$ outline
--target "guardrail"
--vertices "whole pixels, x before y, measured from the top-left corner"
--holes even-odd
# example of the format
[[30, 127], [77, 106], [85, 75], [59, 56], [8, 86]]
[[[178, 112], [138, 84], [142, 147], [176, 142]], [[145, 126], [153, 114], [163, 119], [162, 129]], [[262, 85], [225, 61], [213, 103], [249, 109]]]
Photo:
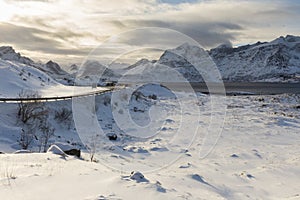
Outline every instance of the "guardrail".
[[29, 103], [38, 101], [40, 102], [57, 101], [59, 101], [71, 99], [75, 97], [83, 97], [88, 96], [97, 95], [112, 91], [115, 88], [111, 87], [113, 88], [107, 88], [107, 90], [106, 90], [91, 92], [83, 94], [73, 95], [66, 96], [54, 97], [49, 97], [31, 98], [0, 98], [0, 102], [7, 103], [20, 103], [18, 102]]

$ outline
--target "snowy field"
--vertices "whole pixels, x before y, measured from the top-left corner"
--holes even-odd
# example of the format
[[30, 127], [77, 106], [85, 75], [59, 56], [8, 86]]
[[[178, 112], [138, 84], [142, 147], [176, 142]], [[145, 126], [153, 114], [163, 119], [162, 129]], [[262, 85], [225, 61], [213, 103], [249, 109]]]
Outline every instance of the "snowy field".
[[[96, 97], [96, 118], [105, 134], [99, 138], [101, 146], [96, 154], [97, 162], [90, 162], [90, 154], [85, 150], [80, 137], [84, 142], [84, 137], [78, 135], [74, 121], [67, 125], [55, 120], [53, 116], [55, 111], [64, 107], [70, 109], [72, 101], [48, 102], [47, 105], [50, 109], [49, 119], [56, 129], [52, 142], [68, 143], [82, 149], [82, 160], [71, 156], [63, 156], [50, 153], [37, 153], [11, 154], [20, 148], [17, 143], [20, 128], [16, 124], [17, 105], [0, 103], [0, 126], [1, 134], [0, 143], [0, 151], [6, 154], [0, 154], [0, 199], [11, 200], [19, 199], [26, 200], [63, 199], [67, 200], [144, 199], [300, 199], [300, 111], [300, 95], [248, 96], [226, 96], [226, 105], [219, 105], [227, 108], [225, 120], [222, 133], [216, 145], [207, 157], [201, 158], [201, 146], [211, 120], [210, 97], [197, 93], [197, 101], [191, 98], [192, 94], [182, 93], [181, 104], [199, 108], [200, 117], [191, 109], [183, 112], [175, 97], [162, 89], [157, 98], [149, 97], [152, 93], [142, 89], [142, 94], [138, 98], [132, 97], [129, 109], [133, 120], [138, 124], [145, 127], [149, 122], [148, 109], [154, 105], [161, 111], [167, 113], [165, 121], [156, 122], [162, 125], [161, 129], [152, 137], [146, 138], [133, 137], [135, 130], [126, 129], [126, 133], [120, 129], [115, 122], [113, 115], [115, 107], [109, 104], [110, 94], [106, 94]], [[186, 121], [191, 122], [175, 140], [174, 135]], [[105, 135], [112, 132], [118, 134], [118, 139], [110, 142]], [[194, 121], [198, 121], [199, 132], [194, 138], [188, 134], [193, 134], [195, 126]], [[180, 155], [179, 159], [172, 163], [172, 158]], [[36, 151], [34, 144], [29, 149]], [[223, 124], [217, 120], [216, 124]]]

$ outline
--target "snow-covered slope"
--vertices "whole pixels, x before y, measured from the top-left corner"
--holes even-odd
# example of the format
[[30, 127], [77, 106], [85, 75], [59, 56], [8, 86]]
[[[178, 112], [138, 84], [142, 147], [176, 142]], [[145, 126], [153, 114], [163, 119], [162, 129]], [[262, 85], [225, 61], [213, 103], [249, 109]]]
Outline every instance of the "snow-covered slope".
[[[208, 78], [209, 73], [213, 71], [216, 67], [205, 50], [195, 46], [190, 45], [187, 43], [185, 43], [180, 46], [174, 49], [170, 49], [165, 51], [162, 55], [158, 61], [152, 60], [143, 59], [130, 66], [126, 68], [127, 71], [123, 78], [124, 81], [135, 82], [135, 81], [162, 82], [187, 82], [185, 81], [196, 82], [203, 81], [202, 75]], [[214, 75], [209, 77], [210, 80], [215, 80], [220, 78]], [[201, 62], [204, 60], [207, 61], [204, 67]]]
[[41, 65], [37, 64], [33, 65], [33, 66], [42, 71], [46, 73], [57, 81], [65, 85], [74, 85], [74, 76], [68, 73], [64, 70], [56, 63], [51, 60], [44, 64]]
[[9, 61], [17, 65], [20, 64], [24, 64], [35, 68], [40, 70], [40, 71], [44, 72], [50, 76], [58, 82], [59, 82], [66, 85], [73, 85], [73, 83], [74, 77], [61, 68], [58, 64], [50, 60], [50, 61], [45, 64], [39, 63], [37, 63], [30, 59], [21, 55], [21, 54], [16, 52], [12, 47], [8, 46], [4, 46], [0, 47], [0, 59], [4, 60]]
[[257, 42], [256, 44], [243, 46], [237, 48], [233, 48], [228, 46], [223, 46], [210, 50], [209, 53], [217, 65], [225, 81], [259, 81], [276, 79], [280, 81], [289, 80], [299, 80], [300, 72], [300, 37], [292, 36], [288, 35], [288, 36], [279, 38], [268, 43], [263, 43]]
[[[176, 70], [183, 75], [184, 78], [191, 82], [196, 82], [203, 81], [203, 79], [198, 70], [194, 67], [192, 63], [188, 62], [188, 60], [193, 62], [196, 59], [200, 57], [207, 56], [208, 58], [208, 54], [205, 51], [205, 50], [195, 46], [189, 45], [188, 43], [184, 43], [184, 44], [174, 49], [166, 50], [163, 55], [162, 55], [158, 61], [158, 63], [168, 66]], [[170, 80], [172, 80], [171, 77]]]
[[21, 90], [40, 90], [44, 89], [48, 87], [54, 87], [60, 85], [58, 83], [46, 74], [37, 69], [27, 65], [10, 61], [7, 61], [0, 59], [0, 97], [17, 97]]
[[75, 64], [71, 64], [73, 65], [69, 66], [69, 68], [67, 69], [69, 73], [74, 74], [76, 74], [79, 69], [79, 66]]
[[92, 60], [88, 60], [80, 67], [76, 74], [76, 78], [75, 83], [77, 85], [90, 85], [95, 84], [100, 85], [104, 82], [109, 81], [114, 81], [118, 80], [119, 77], [120, 79], [120, 75], [115, 71], [106, 67], [97, 61]]
[[4, 60], [0, 58], [0, 98], [14, 98], [18, 97], [22, 90], [37, 91], [41, 96], [46, 97], [73, 96], [71, 95], [82, 94], [103, 90], [106, 88], [100, 88], [94, 89], [90, 87], [71, 86], [67, 86], [60, 83], [44, 72], [36, 68], [26, 64], [19, 63], [14, 61]]
[[22, 56], [21, 55], [20, 53], [16, 53], [14, 49], [12, 47], [8, 46], [3, 46], [1, 47], [0, 48], [0, 58], [4, 59], [2, 60], [7, 60], [19, 62], [20, 63], [32, 65], [34, 62], [30, 59], [26, 57]]

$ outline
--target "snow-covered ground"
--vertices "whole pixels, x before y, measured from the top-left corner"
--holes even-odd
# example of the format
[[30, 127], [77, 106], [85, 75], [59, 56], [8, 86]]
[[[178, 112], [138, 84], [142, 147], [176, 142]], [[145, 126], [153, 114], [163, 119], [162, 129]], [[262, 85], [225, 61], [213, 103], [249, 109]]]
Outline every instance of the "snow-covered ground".
[[[133, 121], [143, 127], [152, 121], [148, 115], [152, 116], [150, 107], [156, 106], [156, 110], [165, 113], [165, 121], [156, 121], [162, 126], [152, 138], [138, 138], [134, 129], [123, 132], [117, 124], [113, 114], [118, 107], [109, 103], [110, 97], [109, 93], [96, 97], [96, 113], [97, 119], [105, 135], [100, 136], [102, 146], [95, 155], [98, 162], [89, 162], [90, 154], [86, 152], [76, 131], [79, 127], [72, 122], [69, 126], [57, 121], [53, 117], [54, 112], [64, 107], [71, 109], [71, 101], [49, 102], [47, 104], [51, 111], [50, 120], [56, 129], [55, 136], [51, 141], [69, 143], [83, 150], [82, 160], [71, 156], [65, 157], [49, 153], [13, 154], [0, 154], [0, 197], [5, 200], [24, 199], [36, 200], [45, 199], [86, 199], [90, 200], [115, 199], [291, 199], [300, 199], [300, 137], [299, 133], [300, 127], [300, 95], [252, 96], [231, 96], [226, 98], [226, 105], [218, 105], [227, 109], [226, 116], [221, 137], [212, 152], [202, 159], [200, 154], [205, 134], [210, 123], [215, 120], [211, 118], [211, 97], [198, 93], [195, 101], [192, 93], [180, 93], [181, 102], [164, 88], [161, 88], [156, 98], [151, 95], [158, 90], [150, 86], [147, 91], [143, 88], [132, 96], [128, 109]], [[13, 152], [19, 148], [16, 142], [20, 128], [15, 122], [17, 105], [0, 103], [0, 126], [1, 134], [0, 143], [1, 152]], [[109, 141], [105, 134], [116, 133], [119, 138], [115, 141]], [[195, 126], [194, 121], [198, 122], [199, 134], [194, 138], [189, 134], [194, 132]], [[192, 109], [182, 112], [181, 108], [182, 104], [192, 108], [199, 108], [199, 114]], [[189, 124], [183, 132], [179, 132], [181, 125], [185, 123]], [[172, 157], [180, 155], [182, 156], [172, 164]], [[120, 115], [125, 112], [117, 110]], [[223, 124], [219, 120], [215, 124]], [[137, 164], [135, 169], [132, 163]], [[189, 146], [190, 141], [194, 142]]]

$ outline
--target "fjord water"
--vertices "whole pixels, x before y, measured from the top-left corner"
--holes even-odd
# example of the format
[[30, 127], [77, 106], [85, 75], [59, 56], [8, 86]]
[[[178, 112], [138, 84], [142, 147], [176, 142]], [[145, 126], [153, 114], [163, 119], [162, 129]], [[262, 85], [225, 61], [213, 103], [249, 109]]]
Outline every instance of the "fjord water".
[[[265, 95], [286, 94], [300, 94], [300, 83], [281, 83], [261, 82], [226, 82], [224, 83], [225, 89], [227, 94], [244, 94]], [[191, 84], [193, 88], [196, 92], [209, 93], [208, 89], [205, 83], [191, 83]], [[178, 90], [183, 91], [185, 90], [185, 84], [181, 83], [172, 83]], [[214, 86], [216, 91], [218, 87], [222, 87], [222, 85], [218, 84], [210, 84]]]

